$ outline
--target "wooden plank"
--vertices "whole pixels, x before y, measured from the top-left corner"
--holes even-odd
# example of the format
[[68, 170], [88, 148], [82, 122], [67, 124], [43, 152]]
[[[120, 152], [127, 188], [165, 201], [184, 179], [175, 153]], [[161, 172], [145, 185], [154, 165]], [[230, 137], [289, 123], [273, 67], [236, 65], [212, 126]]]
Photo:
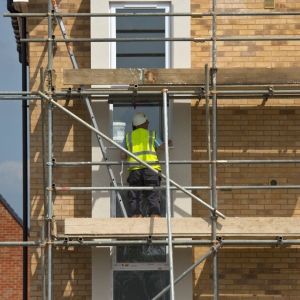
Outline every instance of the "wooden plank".
[[193, 72], [194, 75], [198, 74], [197, 78], [193, 78], [190, 74], [191, 69], [174, 69], [117, 69], [65, 69], [64, 72], [64, 84], [98, 84], [102, 85], [119, 84], [161, 84], [172, 83], [183, 84], [190, 83], [195, 84], [200, 81], [204, 82], [204, 74], [199, 69], [197, 72]]
[[[132, 84], [136, 84], [140, 85], [145, 84], [168, 85], [191, 85], [195, 84], [203, 86], [205, 82], [204, 69], [185, 69], [180, 69], [64, 69], [64, 84], [67, 85], [73, 84], [102, 85], [122, 84], [120, 85]], [[278, 84], [300, 84], [300, 68], [222, 68], [217, 70], [217, 81], [218, 85], [258, 85], [265, 84], [269, 85]]]
[[[140, 219], [134, 218], [106, 218], [102, 219], [96, 218], [67, 218], [65, 221], [65, 235], [78, 236], [94, 236], [98, 238], [146, 238], [150, 236], [160, 238], [164, 238], [168, 236], [167, 227], [167, 218], [144, 218]], [[273, 239], [280, 235], [286, 238], [300, 238], [300, 218], [294, 218], [250, 217], [248, 218], [227, 218], [224, 220], [219, 218], [217, 224], [217, 235], [228, 238], [238, 238], [245, 237]], [[173, 238], [204, 238], [211, 237], [211, 220], [203, 218], [171, 218], [172, 232]]]

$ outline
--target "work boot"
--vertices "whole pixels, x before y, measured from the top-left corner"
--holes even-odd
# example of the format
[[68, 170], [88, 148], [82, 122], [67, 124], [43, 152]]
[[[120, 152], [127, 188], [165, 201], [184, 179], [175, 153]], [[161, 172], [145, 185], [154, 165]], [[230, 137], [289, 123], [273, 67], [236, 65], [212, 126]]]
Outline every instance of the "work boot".
[[142, 214], [134, 214], [133, 213], [132, 218], [142, 218]]
[[161, 218], [161, 215], [157, 214], [152, 214], [151, 213], [150, 218]]

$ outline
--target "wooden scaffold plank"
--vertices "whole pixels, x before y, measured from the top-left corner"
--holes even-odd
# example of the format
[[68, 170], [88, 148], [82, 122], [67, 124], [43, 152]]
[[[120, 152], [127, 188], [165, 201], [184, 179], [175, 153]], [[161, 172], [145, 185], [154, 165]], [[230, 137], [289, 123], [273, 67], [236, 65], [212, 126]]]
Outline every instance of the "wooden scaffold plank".
[[[166, 238], [168, 234], [166, 218], [96, 218], [67, 218], [65, 221], [65, 235], [76, 236], [94, 236], [100, 238], [145, 238], [149, 237]], [[219, 218], [217, 222], [217, 235], [228, 238], [239, 238], [243, 237], [250, 238], [256, 238], [273, 239], [279, 236], [286, 238], [300, 238], [300, 218], [287, 218], [271, 217], [255, 217], [235, 218], [233, 217], [224, 219]], [[173, 238], [209, 238], [211, 235], [211, 220], [208, 218], [171, 218], [172, 234]]]
[[[136, 84], [141, 85], [146, 84], [169, 85], [204, 85], [205, 79], [204, 69], [191, 69], [178, 68], [174, 69], [64, 69], [64, 85], [72, 84], [101, 85], [117, 85]], [[300, 68], [220, 68], [217, 72], [217, 85], [271, 85], [275, 84], [280, 85], [298, 85], [300, 82]]]

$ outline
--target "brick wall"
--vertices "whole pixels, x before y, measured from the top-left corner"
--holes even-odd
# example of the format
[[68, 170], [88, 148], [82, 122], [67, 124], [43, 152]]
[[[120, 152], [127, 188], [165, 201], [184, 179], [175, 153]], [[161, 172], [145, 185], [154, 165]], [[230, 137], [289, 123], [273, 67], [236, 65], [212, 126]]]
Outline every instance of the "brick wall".
[[[252, 160], [263, 159], [299, 159], [299, 144], [298, 133], [300, 108], [298, 99], [269, 99], [263, 105], [263, 99], [218, 99], [217, 130], [218, 159]], [[297, 299], [299, 292], [299, 281], [300, 277], [298, 267], [300, 260], [299, 246], [289, 247], [225, 247], [218, 251], [219, 263], [219, 287], [220, 299]], [[253, 190], [218, 191], [218, 209], [228, 217], [251, 217], [255, 216], [296, 217], [300, 215], [299, 190]], [[298, 51], [300, 44], [295, 41], [250, 41], [245, 42], [217, 42], [217, 67], [266, 67], [283, 68], [299, 66], [300, 60]], [[242, 186], [268, 186], [271, 179], [277, 180], [278, 185], [300, 185], [300, 174], [296, 164], [229, 164], [217, 166], [217, 184], [225, 186], [237, 185]], [[217, 36], [252, 36], [256, 35], [275, 36], [281, 35], [294, 36], [299, 28], [299, 16], [288, 16], [272, 17], [260, 16], [258, 17], [217, 17]], [[206, 160], [206, 132], [205, 109], [203, 99], [199, 105], [192, 101], [192, 160]], [[194, 299], [212, 299], [213, 288], [212, 273], [212, 259], [210, 258], [194, 270]], [[263, 12], [263, 1], [217, 1], [217, 11], [250, 12]], [[192, 67], [204, 69], [204, 64], [212, 65], [211, 43], [192, 44]], [[191, 19], [191, 36], [206, 37], [211, 36], [211, 18]], [[192, 171], [193, 185], [208, 185], [207, 166], [193, 165]], [[299, 11], [300, 5], [292, 1], [275, 1], [276, 9], [266, 11]], [[211, 11], [211, 1], [193, 0], [191, 6], [193, 12]], [[198, 203], [193, 203], [193, 216], [207, 216], [209, 212]], [[194, 261], [209, 251], [208, 247], [194, 247]], [[208, 202], [208, 192], [198, 191], [197, 195]]]
[[[2, 299], [7, 299], [14, 300], [23, 299], [23, 251], [22, 247], [6, 247], [0, 246], [0, 293]], [[11, 242], [22, 241], [23, 237], [23, 230], [19, 223], [15, 219], [9, 212], [4, 205], [0, 201], [0, 241]]]
[[[222, 107], [218, 109], [218, 159], [224, 160], [239, 159], [251, 160], [258, 159], [297, 159], [299, 143], [297, 129], [299, 122], [300, 107], [292, 106], [288, 109], [276, 106], [268, 107], [242, 107], [238, 108]], [[274, 299], [270, 296], [280, 295], [288, 298], [284, 299], [294, 299], [287, 296], [296, 296], [299, 291], [298, 283], [299, 277], [299, 271], [296, 266], [300, 263], [299, 247], [294, 247], [242, 248], [223, 247], [219, 252], [219, 284], [221, 299], [228, 299], [259, 295], [264, 299]], [[228, 217], [253, 217], [257, 216], [294, 217], [299, 216], [299, 190], [295, 189], [265, 190], [254, 190], [245, 190], [218, 191], [219, 210]], [[300, 178], [299, 170], [294, 163], [282, 165], [275, 164], [246, 164], [222, 165], [217, 167], [217, 175], [218, 185], [229, 186], [249, 186], [253, 185], [262, 186], [268, 186], [271, 179], [276, 179], [279, 185], [300, 185]], [[205, 114], [204, 109], [193, 108], [193, 123], [196, 124], [193, 145], [193, 159], [206, 160], [206, 150]], [[195, 299], [211, 299], [212, 287], [212, 265], [210, 258], [195, 270]], [[193, 168], [193, 185], [208, 185], [207, 166]], [[199, 204], [193, 203], [193, 216], [208, 216], [208, 211]], [[194, 252], [194, 259], [198, 259], [209, 250], [204, 247], [195, 247]], [[200, 191], [196, 194], [202, 199], [208, 200], [208, 192]]]
[[[299, 144], [297, 137], [299, 102], [293, 99], [269, 100], [266, 106], [261, 106], [262, 100], [229, 100], [219, 101], [218, 118], [218, 158], [253, 159], [277, 158], [284, 159], [296, 157]], [[220, 294], [223, 299], [240, 299], [250, 297], [254, 299], [271, 299], [281, 296], [292, 300], [299, 291], [297, 283], [299, 279], [298, 271], [295, 267], [299, 262], [299, 251], [297, 247], [281, 248], [226, 248], [219, 251], [220, 275]], [[299, 43], [287, 41], [264, 41], [260, 42], [219, 42], [217, 49], [217, 67], [292, 67], [299, 66]], [[298, 216], [298, 190], [248, 191], [219, 192], [219, 210], [229, 216], [278, 216], [285, 217]], [[89, 248], [54, 249], [54, 268], [53, 272], [54, 298], [91, 299], [91, 253]], [[91, 161], [91, 132], [56, 108], [54, 108], [53, 135], [53, 156], [58, 161]], [[31, 171], [31, 225], [32, 239], [39, 240], [40, 227], [43, 223], [43, 204], [41, 112], [40, 101], [32, 101], [30, 105], [31, 125], [30, 167]], [[298, 184], [300, 178], [295, 166], [267, 165], [228, 165], [218, 167], [218, 183], [226, 185], [267, 185], [270, 179], [278, 179], [279, 184]], [[295, 35], [299, 27], [299, 16], [285, 16], [283, 17], [218, 17], [217, 35], [230, 36], [252, 36], [256, 34], [269, 35], [274, 34]], [[54, 193], [54, 213], [58, 222], [58, 233], [62, 233], [62, 225], [65, 217], [91, 217], [91, 194], [86, 192], [65, 192]], [[192, 102], [192, 135], [193, 159], [206, 159], [205, 118], [203, 103], [197, 106]], [[68, 169], [59, 167], [54, 170], [53, 178], [57, 186], [91, 186], [91, 168], [76, 168]], [[45, 43], [30, 43], [30, 90], [39, 90], [39, 67], [47, 68], [47, 47]], [[195, 299], [203, 298], [211, 299], [212, 287], [211, 259], [203, 263], [194, 271], [194, 289]], [[57, 75], [57, 90], [62, 89], [62, 73], [64, 68], [73, 68], [64, 44], [60, 42], [54, 54], [53, 68]], [[39, 263], [40, 253], [39, 249], [31, 249], [31, 299], [41, 299], [40, 268]], [[263, 1], [238, 1], [217, 1], [217, 8], [223, 11], [263, 11]], [[62, 18], [69, 37], [89, 37], [89, 18], [67, 18]], [[204, 68], [205, 63], [211, 64], [211, 43], [206, 43], [192, 44], [192, 68]], [[191, 37], [211, 37], [211, 18], [191, 19]], [[28, 18], [28, 29], [31, 38], [47, 38], [47, 20], [38, 18], [34, 19]], [[90, 68], [90, 55], [89, 42], [72, 45], [79, 67]], [[60, 12], [89, 12], [89, 1], [85, 0], [75, 2], [64, 0], [59, 3]], [[89, 121], [84, 102], [72, 101], [60, 101], [60, 103], [84, 119]], [[207, 185], [207, 167], [193, 166], [193, 185]], [[203, 12], [211, 10], [211, 3], [203, 0], [191, 0], [191, 12]], [[276, 1], [276, 11], [299, 10], [300, 5], [294, 1]], [[29, 12], [46, 12], [47, 4], [43, 0], [30, 1]], [[208, 212], [197, 203], [193, 205], [193, 216], [207, 216]], [[195, 246], [194, 259], [198, 258], [209, 249]], [[58, 25], [56, 25], [54, 35], [61, 37]], [[207, 193], [202, 192], [198, 195], [203, 199], [207, 199]]]
[[[91, 299], [91, 247], [70, 247], [68, 248], [58, 248], [53, 250], [53, 299]], [[43, 208], [44, 198], [43, 188], [42, 141], [42, 127], [41, 100], [30, 102], [30, 172], [31, 184], [30, 188], [31, 200], [31, 239], [39, 240], [40, 226], [44, 224], [43, 218], [44, 212]], [[55, 107], [53, 113], [53, 157], [58, 162], [74, 162], [91, 161], [91, 131]], [[91, 193], [83, 191], [75, 192], [53, 192], [53, 213], [57, 222], [58, 234], [63, 234], [63, 220], [67, 217], [91, 217]], [[46, 43], [30, 43], [29, 47], [30, 81], [30, 89], [35, 91], [40, 89], [40, 68], [44, 67], [45, 77], [45, 88], [47, 92], [47, 73], [48, 55]], [[91, 169], [87, 167], [61, 167], [53, 169], [53, 182], [58, 186], [91, 186]], [[63, 68], [73, 68], [68, 52], [64, 43], [57, 43], [57, 49], [54, 49], [53, 66], [57, 76], [56, 87], [57, 91], [70, 86], [63, 86]], [[31, 249], [31, 299], [41, 299], [40, 249]], [[71, 18], [64, 17], [63, 22], [69, 38], [90, 37], [89, 18]], [[47, 38], [47, 19], [37, 18], [27, 18], [29, 38]], [[89, 43], [73, 44], [72, 48], [79, 68], [90, 68], [90, 50]], [[58, 2], [59, 11], [71, 13], [82, 12], [90, 12], [89, 0], [77, 1], [62, 0]], [[89, 116], [84, 101], [71, 101], [60, 100], [57, 102], [89, 123]], [[47, 12], [47, 2], [40, 0], [29, 2], [29, 12]], [[56, 38], [63, 38], [58, 24], [53, 27]], [[48, 113], [46, 104], [46, 125]], [[46, 148], [46, 161], [48, 161], [48, 153]]]
[[[300, 62], [299, 57], [299, 48], [300, 46], [298, 41], [244, 41], [240, 42], [234, 41], [219, 41], [217, 45], [218, 68], [225, 67], [294, 67], [299, 66]], [[217, 37], [252, 37], [256, 36], [260, 37], [267, 36], [298, 36], [300, 16], [290, 16], [218, 16], [216, 33]], [[286, 12], [299, 11], [300, 5], [297, 1], [289, 0], [285, 1], [281, 0], [275, 0], [275, 9], [264, 9], [264, 1], [248, 1], [244, 0], [238, 1], [230, 0], [217, 1], [216, 10], [220, 12]], [[202, 68], [205, 63], [211, 64], [211, 43], [192, 43], [192, 67]], [[202, 19], [191, 19], [191, 37], [212, 37], [211, 23], [212, 17], [203, 17]], [[191, 12], [210, 12], [212, 9], [211, 1], [201, 0], [191, 0]]]

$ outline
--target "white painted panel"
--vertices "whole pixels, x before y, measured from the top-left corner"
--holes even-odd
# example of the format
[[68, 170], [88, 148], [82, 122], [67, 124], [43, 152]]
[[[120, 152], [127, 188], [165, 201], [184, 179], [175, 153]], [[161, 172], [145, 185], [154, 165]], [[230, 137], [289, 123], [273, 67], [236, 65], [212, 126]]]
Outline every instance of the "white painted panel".
[[[191, 160], [191, 126], [190, 101], [176, 101], [172, 113], [172, 138], [174, 146], [170, 151], [170, 160]], [[110, 295], [110, 283], [107, 281], [110, 277], [110, 263], [101, 265], [101, 271], [94, 272], [101, 254], [103, 260], [110, 262], [110, 251], [93, 251], [93, 299], [99, 299], [99, 291], [101, 291], [101, 295]], [[190, 42], [173, 42], [171, 45], [171, 68], [189, 68], [191, 60]], [[110, 49], [111, 45], [108, 43], [91, 43], [91, 64], [92, 68], [110, 68]], [[108, 192], [93, 192], [93, 206], [92, 217], [110, 217], [110, 196]], [[174, 249], [174, 268], [176, 276], [189, 267], [192, 262], [191, 247]], [[172, 192], [175, 199], [174, 204], [174, 217], [187, 217], [191, 216], [191, 199], [181, 192]], [[109, 136], [109, 113], [108, 104], [99, 102], [93, 103], [94, 112], [97, 119], [99, 130]], [[171, 37], [190, 37], [190, 17], [173, 17], [171, 20]], [[172, 165], [170, 168], [170, 177], [180, 185], [191, 185], [191, 165]], [[106, 38], [110, 36], [110, 23], [109, 18], [91, 18], [91, 38]], [[180, 284], [175, 286], [176, 298], [181, 299], [192, 299], [192, 276], [190, 273]], [[95, 186], [107, 186], [110, 182], [105, 166], [98, 167], [93, 167], [92, 184]], [[105, 0], [91, 0], [91, 13], [105, 13], [109, 12], [109, 1]], [[190, 1], [175, 0], [167, 3], [171, 3], [171, 12], [190, 12]], [[103, 158], [94, 134], [93, 135], [93, 142], [92, 159], [97, 162]], [[119, 160], [119, 149], [107, 148], [109, 160]], [[120, 175], [121, 167], [117, 166], [112, 168], [117, 182], [120, 182]], [[159, 159], [164, 160], [164, 152], [159, 152]], [[124, 169], [123, 182], [126, 182], [127, 173]], [[152, 3], [154, 2], [145, 0], [141, 3]], [[114, 1], [121, 3], [129, 1], [120, 0], [122, 1]], [[103, 300], [111, 297], [103, 296]], [[140, 1], [131, 1], [131, 3], [137, 3]], [[156, 1], [162, 3], [167, 1]]]

